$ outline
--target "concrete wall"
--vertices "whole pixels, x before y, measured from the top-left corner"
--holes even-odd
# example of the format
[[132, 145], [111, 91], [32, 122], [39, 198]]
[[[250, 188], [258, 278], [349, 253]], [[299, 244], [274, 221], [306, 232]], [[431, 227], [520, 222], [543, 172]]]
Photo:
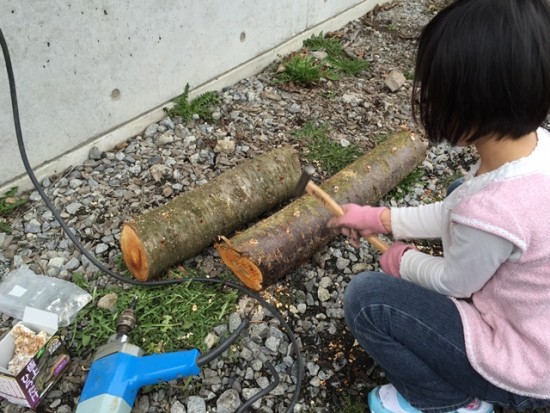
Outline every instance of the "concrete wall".
[[[151, 123], [163, 118], [162, 106], [182, 93], [186, 82], [192, 87], [191, 97], [208, 90], [217, 90], [260, 71], [279, 55], [285, 55], [301, 46], [304, 39], [320, 32], [335, 30], [370, 11], [377, 4], [385, 1], [357, 0], [50, 0], [0, 0], [0, 26], [8, 44], [16, 80], [23, 134], [28, 156], [39, 179], [83, 161], [92, 146], [108, 149], [140, 132]], [[3, 56], [0, 56], [0, 195], [12, 186], [19, 186], [20, 190], [32, 188], [20, 158], [14, 130]]]

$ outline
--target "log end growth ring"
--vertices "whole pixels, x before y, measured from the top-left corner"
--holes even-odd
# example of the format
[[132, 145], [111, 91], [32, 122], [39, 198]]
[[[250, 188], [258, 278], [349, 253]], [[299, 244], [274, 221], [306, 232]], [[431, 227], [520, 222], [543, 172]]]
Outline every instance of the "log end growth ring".
[[120, 244], [124, 261], [129, 270], [138, 281], [147, 281], [149, 277], [149, 266], [146, 251], [139, 237], [134, 228], [131, 225], [125, 224], [121, 232]]
[[263, 278], [261, 270], [258, 267], [253, 261], [236, 250], [229, 245], [222, 243], [214, 245], [220, 255], [220, 257], [226, 266], [249, 288], [255, 291], [260, 291], [262, 288]]

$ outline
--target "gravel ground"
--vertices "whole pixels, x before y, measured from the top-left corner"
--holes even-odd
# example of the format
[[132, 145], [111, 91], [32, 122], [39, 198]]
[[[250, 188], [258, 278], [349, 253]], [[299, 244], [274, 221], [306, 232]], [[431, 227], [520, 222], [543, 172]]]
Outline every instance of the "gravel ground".
[[[420, 29], [446, 1], [411, 0], [393, 2], [366, 15], [331, 34], [341, 40], [349, 54], [368, 60], [372, 65], [360, 76], [335, 82], [325, 81], [313, 88], [301, 88], [290, 85], [274, 85], [271, 81], [277, 62], [254, 77], [245, 79], [221, 92], [222, 102], [211, 125], [198, 120], [183, 124], [178, 118], [166, 118], [109, 152], [91, 151], [87, 161], [60, 174], [43, 180], [44, 187], [69, 224], [100, 260], [111, 266], [120, 254], [118, 236], [123, 222], [200, 185], [241, 162], [283, 144], [295, 144], [290, 133], [309, 121], [328, 123], [331, 128], [331, 138], [338, 142], [351, 143], [366, 151], [375, 146], [377, 138], [405, 126], [421, 134], [410, 115], [410, 80], [393, 93], [384, 82], [388, 73], [395, 70], [407, 75], [414, 71], [415, 39]], [[304, 363], [303, 387], [292, 412], [341, 412], [347, 398], [360, 398], [373, 387], [385, 381], [384, 374], [355, 343], [344, 325], [342, 300], [344, 289], [354, 273], [378, 268], [378, 253], [365, 243], [356, 251], [344, 239], [338, 238], [317, 252], [310, 260], [263, 293], [266, 299], [275, 304], [298, 338]], [[296, 387], [297, 357], [279, 322], [250, 298], [243, 298], [226, 326], [221, 326], [214, 332], [233, 331], [246, 315], [255, 321], [241, 341], [235, 357], [217, 359], [205, 366], [188, 396], [177, 382], [138, 396], [133, 412], [168, 412], [175, 413], [232, 412], [260, 389], [268, 386], [271, 378], [265, 366], [269, 362], [276, 366], [281, 382], [271, 393], [254, 403], [253, 408], [262, 413], [287, 411]], [[14, 231], [11, 235], [0, 233], [0, 275], [26, 264], [37, 273], [68, 279], [74, 271], [84, 274], [92, 286], [106, 286], [114, 281], [101, 274], [68, 241], [36, 192], [31, 192], [29, 204], [8, 219]], [[415, 205], [441, 198], [451, 178], [465, 170], [477, 159], [470, 149], [457, 150], [439, 146], [431, 149], [421, 167], [423, 175], [410, 189], [379, 201], [387, 205]], [[74, 358], [68, 370], [37, 411], [64, 413], [74, 411], [91, 360]], [[184, 264], [215, 276], [226, 271], [214, 248], [209, 248]], [[1, 411], [14, 413], [28, 410], [0, 401]], [[10, 317], [2, 316], [0, 332], [8, 331], [13, 322]], [[420, 247], [437, 249], [437, 245], [425, 245]]]

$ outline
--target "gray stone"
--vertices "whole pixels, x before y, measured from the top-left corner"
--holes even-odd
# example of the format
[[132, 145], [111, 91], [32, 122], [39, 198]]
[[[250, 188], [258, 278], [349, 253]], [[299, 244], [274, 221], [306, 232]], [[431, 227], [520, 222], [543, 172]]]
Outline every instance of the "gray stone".
[[95, 254], [99, 255], [105, 252], [109, 249], [109, 246], [103, 243], [98, 243], [100, 244], [97, 244], [94, 251], [95, 251]]
[[195, 165], [197, 165], [199, 163], [200, 159], [200, 155], [199, 153], [195, 153], [189, 157], [190, 162]]
[[74, 190], [75, 190], [82, 186], [83, 182], [82, 180], [78, 179], [71, 179], [69, 182], [69, 187]]
[[252, 360], [254, 356], [251, 350], [247, 348], [244, 348], [241, 350], [240, 357], [247, 361], [251, 361]]
[[160, 123], [159, 121], [159, 125], [163, 126], [168, 129], [170, 130], [174, 130], [175, 127], [174, 123], [170, 117], [165, 117]]
[[324, 277], [320, 280], [319, 285], [319, 287], [322, 288], [327, 288], [333, 285], [333, 282], [331, 278], [329, 277]]
[[228, 329], [227, 325], [223, 324], [216, 326], [213, 329], [214, 332], [219, 336], [221, 336], [227, 334], [228, 330]]
[[155, 164], [149, 168], [149, 172], [153, 178], [156, 182], [160, 182], [161, 180], [170, 176], [172, 171], [170, 168], [163, 164]]
[[98, 300], [97, 305], [98, 308], [106, 309], [107, 310], [112, 311], [116, 310], [116, 306], [118, 299], [118, 295], [115, 293], [107, 293], [102, 297]]
[[98, 147], [94, 146], [89, 151], [88, 157], [92, 160], [100, 160], [103, 154], [103, 150], [102, 152]]
[[41, 230], [41, 224], [39, 221], [35, 219], [31, 219], [25, 226], [25, 232], [33, 234], [36, 234], [40, 232]]
[[350, 260], [348, 259], [342, 258], [338, 258], [336, 262], [336, 265], [337, 269], [342, 270], [348, 267], [350, 263]]
[[353, 265], [351, 271], [352, 269], [352, 273], [356, 274], [369, 270], [370, 265], [364, 262], [360, 262]]
[[71, 215], [75, 215], [83, 205], [79, 202], [74, 202], [68, 205], [67, 205], [65, 209], [67, 213]]
[[61, 257], [54, 257], [56, 258], [51, 258], [48, 263], [48, 267], [51, 268], [55, 269], [60, 270], [62, 269], [65, 261], [65, 259]]
[[[249, 400], [251, 398], [261, 390], [260, 388], [243, 388], [242, 393], [243, 396], [245, 400]], [[262, 400], [261, 398], [252, 404], [252, 408], [257, 409], [259, 409], [261, 405]]]
[[350, 92], [352, 93], [345, 93], [342, 97], [342, 102], [346, 104], [349, 104], [356, 105], [362, 102], [363, 98], [358, 94], [354, 92]]
[[229, 318], [229, 332], [232, 333], [238, 328], [242, 321], [240, 315], [237, 313], [235, 312], [231, 314]]
[[340, 141], [340, 145], [345, 148], [349, 147], [351, 145], [350, 141], [344, 138], [343, 137]]
[[43, 188], [49, 188], [51, 186], [51, 182], [49, 178], [50, 177], [46, 177], [42, 180], [41, 184]]
[[298, 104], [294, 103], [293, 103], [288, 110], [292, 113], [295, 114], [300, 113], [302, 110], [300, 106]]
[[187, 413], [185, 406], [179, 401], [176, 400], [172, 405], [170, 409], [170, 413]]
[[402, 72], [396, 70], [392, 70], [387, 76], [385, 80], [385, 85], [389, 88], [391, 92], [395, 92], [399, 90], [406, 82], [406, 79]]
[[167, 144], [175, 142], [174, 141], [174, 136], [168, 133], [162, 133], [164, 134], [160, 134], [155, 140], [156, 145], [159, 146], [163, 146]]
[[273, 352], [277, 352], [281, 341], [280, 339], [274, 337], [270, 337], [266, 339], [265, 345], [266, 347]]
[[140, 165], [138, 164], [132, 166], [128, 169], [129, 171], [129, 172], [135, 175], [136, 175], [140, 174], [142, 169]]
[[235, 152], [236, 145], [235, 141], [227, 140], [219, 140], [216, 145], [213, 152], [229, 154]]
[[189, 135], [184, 138], [183, 143], [184, 148], [188, 148], [191, 146], [196, 144], [197, 140], [195, 136], [193, 135]]
[[202, 397], [196, 396], [190, 396], [187, 403], [187, 413], [206, 413], [206, 405], [205, 401]]
[[42, 198], [38, 191], [34, 191], [30, 193], [29, 200], [33, 202], [40, 201], [42, 200]]
[[319, 299], [321, 302], [325, 302], [329, 300], [331, 295], [330, 296], [330, 292], [325, 288], [319, 288], [318, 291], [317, 295]]
[[324, 51], [313, 51], [312, 53], [311, 51], [311, 56], [318, 60], [323, 60], [327, 58], [328, 57], [328, 53]]
[[143, 412], [149, 412], [150, 410], [150, 401], [148, 396], [147, 395], [143, 395], [139, 397], [136, 404], [138, 409]]
[[259, 387], [263, 389], [267, 388], [270, 384], [270, 380], [265, 376], [261, 376], [257, 378], [256, 381]]
[[306, 365], [308, 371], [310, 375], [314, 376], [318, 374], [320, 368], [321, 367], [316, 364], [311, 362], [308, 362]]
[[241, 404], [241, 400], [238, 392], [234, 389], [228, 389], [220, 395], [216, 403], [217, 413], [232, 413], [236, 411]]
[[158, 129], [158, 125], [156, 124], [151, 124], [151, 125], [147, 127], [144, 133], [144, 136], [147, 138], [152, 138], [156, 134]]
[[175, 135], [180, 138], [184, 138], [184, 137], [189, 135], [189, 129], [187, 128], [182, 124], [177, 124], [175, 127]]
[[219, 339], [219, 338], [215, 333], [211, 332], [209, 333], [208, 333], [204, 340], [204, 342], [208, 349], [210, 349], [216, 345], [218, 343]]
[[64, 268], [69, 271], [73, 271], [77, 269], [80, 265], [80, 262], [78, 258], [74, 257], [73, 257], [65, 264]]

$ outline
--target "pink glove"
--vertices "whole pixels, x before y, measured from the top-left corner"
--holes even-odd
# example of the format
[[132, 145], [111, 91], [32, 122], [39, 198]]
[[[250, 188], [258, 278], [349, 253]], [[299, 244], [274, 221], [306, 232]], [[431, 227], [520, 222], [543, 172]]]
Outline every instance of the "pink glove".
[[385, 273], [399, 278], [401, 277], [400, 270], [400, 263], [403, 255], [407, 250], [416, 249], [412, 246], [398, 241], [393, 243], [390, 247], [381, 257], [380, 261], [380, 265], [382, 269]]
[[349, 236], [349, 231], [345, 230], [346, 229], [353, 230], [360, 235], [364, 237], [367, 237], [373, 234], [386, 234], [389, 232], [384, 226], [381, 221], [380, 214], [387, 208], [383, 207], [360, 206], [356, 204], [345, 204], [341, 206], [344, 211], [344, 215], [340, 217], [333, 217], [328, 221], [327, 226], [330, 228], [340, 229], [343, 234]]

